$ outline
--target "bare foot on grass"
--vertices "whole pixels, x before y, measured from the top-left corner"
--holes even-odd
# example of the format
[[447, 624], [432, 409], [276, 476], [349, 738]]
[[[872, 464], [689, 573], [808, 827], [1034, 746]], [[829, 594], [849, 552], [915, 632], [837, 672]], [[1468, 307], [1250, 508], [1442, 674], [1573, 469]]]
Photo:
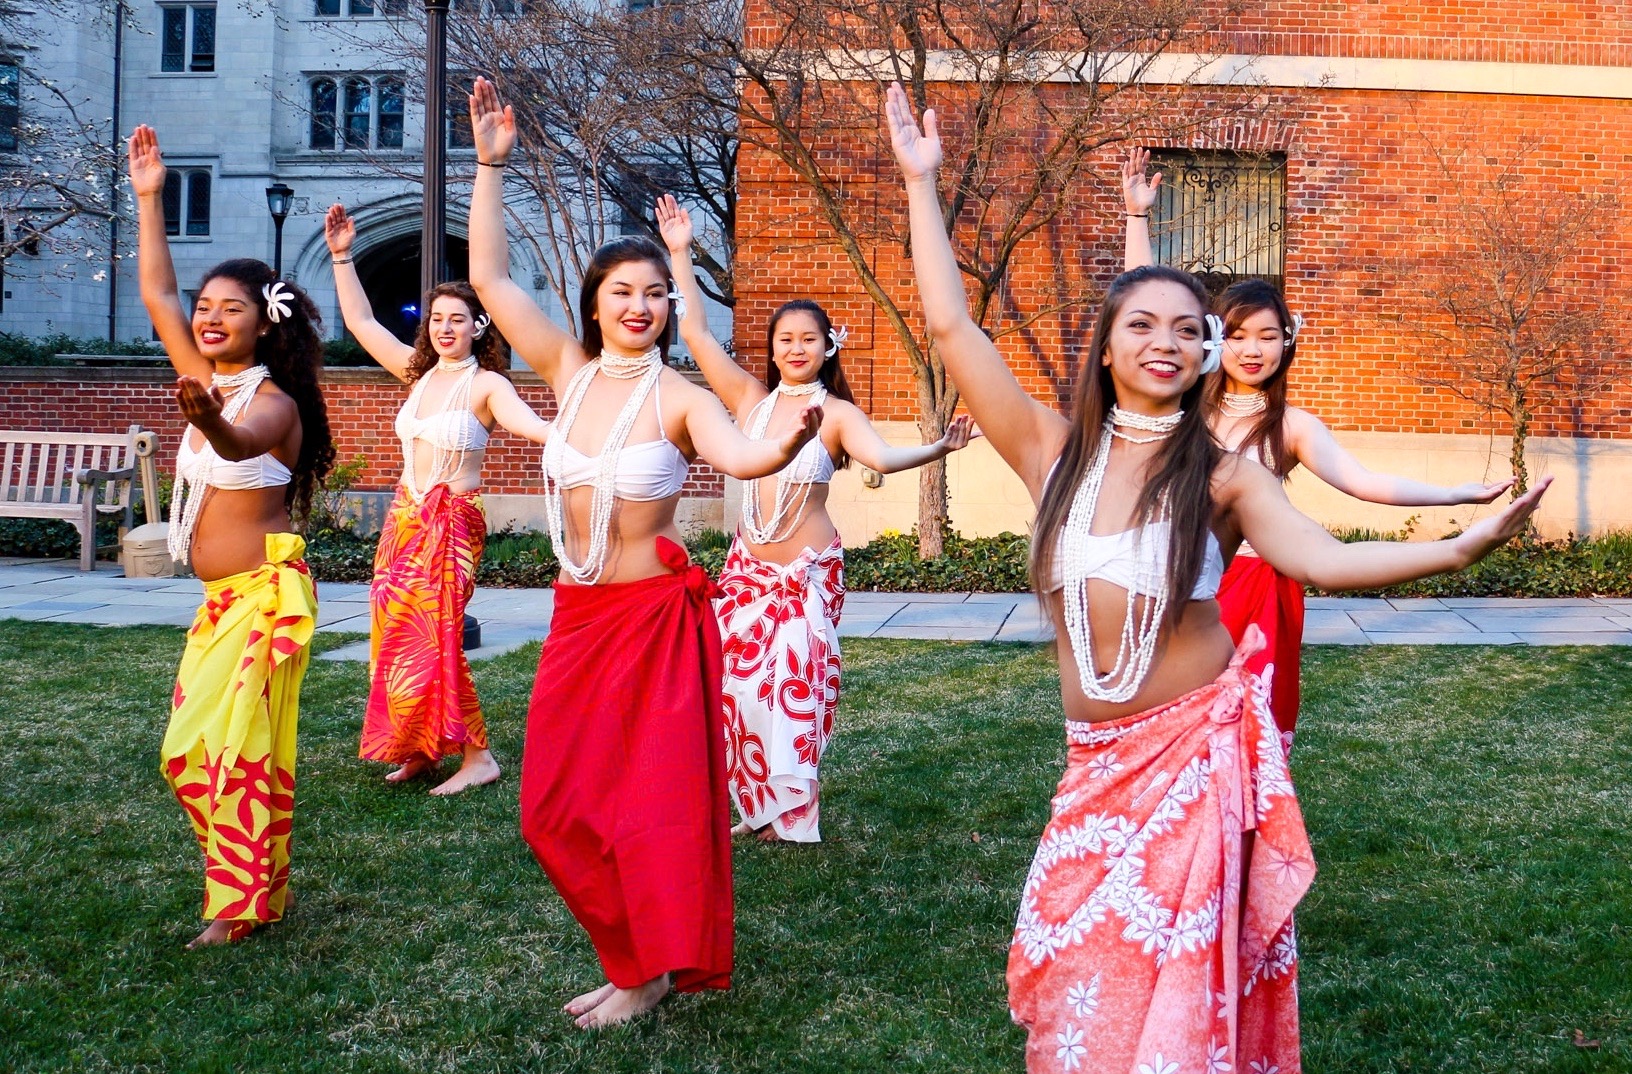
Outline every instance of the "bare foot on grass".
[[730, 829], [730, 836], [734, 838], [753, 834], [754, 830], [748, 822], [744, 821]]
[[565, 1012], [576, 1017], [587, 1013], [604, 1001], [617, 989], [609, 982], [576, 997], [562, 1007]]
[[428, 792], [435, 796], [447, 796], [457, 794], [464, 790], [489, 784], [497, 781], [501, 774], [500, 768], [488, 749], [466, 750], [460, 769], [450, 778]]
[[195, 950], [203, 947], [233, 943], [247, 936], [262, 923], [252, 921], [221, 919], [215, 919], [199, 935], [186, 945], [186, 950]]
[[670, 991], [670, 978], [667, 973], [633, 989], [615, 989], [574, 1021], [577, 1026], [584, 1029], [599, 1028], [625, 1023], [655, 1008]]
[[412, 780], [431, 767], [432, 762], [427, 757], [419, 756], [408, 761], [395, 770], [384, 777], [385, 781], [391, 783], [404, 783]]
[[786, 841], [775, 830], [773, 825], [767, 825], [755, 833], [758, 840], [763, 843], [777, 843]]

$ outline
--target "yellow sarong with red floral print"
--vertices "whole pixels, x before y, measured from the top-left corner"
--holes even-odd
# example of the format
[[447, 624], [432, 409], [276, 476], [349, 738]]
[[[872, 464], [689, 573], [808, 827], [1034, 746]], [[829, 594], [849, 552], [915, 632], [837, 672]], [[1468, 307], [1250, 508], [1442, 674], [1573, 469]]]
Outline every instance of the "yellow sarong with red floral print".
[[420, 757], [436, 762], [445, 755], [487, 747], [487, 735], [470, 667], [463, 649], [463, 623], [485, 540], [485, 518], [479, 493], [452, 493], [446, 484], [437, 484], [419, 501], [401, 488], [391, 507], [377, 547], [371, 592], [371, 682], [358, 756], [399, 765]]
[[172, 712], [161, 749], [161, 771], [187, 813], [206, 860], [203, 919], [269, 922], [282, 918], [288, 877], [299, 695], [317, 614], [316, 590], [303, 559], [305, 541], [293, 533], [266, 535], [266, 562], [256, 569], [205, 583], [205, 599], [189, 631], [174, 690]]

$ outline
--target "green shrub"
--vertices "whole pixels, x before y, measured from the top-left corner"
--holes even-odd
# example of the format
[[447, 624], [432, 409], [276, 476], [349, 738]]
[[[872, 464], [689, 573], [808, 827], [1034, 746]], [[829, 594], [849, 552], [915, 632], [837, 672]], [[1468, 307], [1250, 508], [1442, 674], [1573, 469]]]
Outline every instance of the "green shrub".
[[[80, 539], [77, 529], [68, 522], [58, 519], [0, 518], [0, 556], [34, 558], [77, 558], [80, 552]], [[117, 544], [120, 518], [100, 518], [96, 525], [96, 539], [99, 546]]]
[[325, 341], [323, 364], [330, 367], [373, 367], [377, 364], [357, 341], [348, 337]]
[[138, 339], [110, 342], [106, 339], [93, 337], [79, 338], [60, 333], [38, 337], [31, 337], [14, 333], [0, 332], [0, 366], [44, 366], [69, 364], [57, 358], [59, 354], [118, 355], [145, 356], [158, 355], [162, 352], [155, 341]]

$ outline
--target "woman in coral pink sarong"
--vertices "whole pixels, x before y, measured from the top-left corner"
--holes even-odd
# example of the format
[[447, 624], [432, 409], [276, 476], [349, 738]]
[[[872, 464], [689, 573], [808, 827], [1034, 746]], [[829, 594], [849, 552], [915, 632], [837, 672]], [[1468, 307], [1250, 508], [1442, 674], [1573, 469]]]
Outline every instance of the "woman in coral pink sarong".
[[1150, 265], [1119, 276], [1106, 292], [1068, 417], [1028, 395], [970, 316], [946, 229], [936, 180], [942, 150], [932, 110], [920, 130], [903, 90], [892, 85], [885, 104], [894, 150], [907, 185], [914, 267], [929, 333], [977, 421], [1038, 503], [1032, 553], [1033, 581], [1058, 633], [1069, 760], [1022, 894], [1007, 973], [1012, 1014], [1027, 1030], [1027, 1071], [1133, 1074], [1301, 1070], [1292, 911], [1313, 879], [1315, 866], [1263, 681], [1245, 666], [1263, 640], [1250, 626], [1237, 646], [1221, 621], [1217, 594], [1225, 558], [1247, 537], [1270, 564], [1300, 582], [1337, 590], [1380, 586], [1467, 566], [1520, 532], [1545, 491], [1542, 484], [1456, 538], [1437, 542], [1341, 544], [1289, 504], [1276, 477], [1255, 462], [1220, 450], [1205, 424], [1203, 374], [1217, 367], [1223, 332], [1198, 279], [1177, 270]]
[[[1244, 280], [1227, 287], [1212, 303], [1213, 312], [1223, 320], [1225, 343], [1219, 375], [1211, 379], [1204, 402], [1213, 434], [1228, 450], [1254, 459], [1283, 481], [1300, 465], [1339, 491], [1368, 502], [1400, 506], [1489, 504], [1509, 488], [1514, 480], [1444, 487], [1369, 470], [1342, 447], [1315, 414], [1287, 405], [1287, 376], [1293, 365], [1303, 319], [1291, 313], [1281, 292], [1263, 280]], [[1273, 568], [1244, 541], [1225, 573], [1219, 596], [1224, 623], [1238, 642], [1249, 624], [1257, 624], [1265, 637], [1265, 648], [1246, 665], [1269, 683], [1271, 707], [1285, 743], [1290, 750], [1299, 709], [1304, 600], [1302, 585]], [[1134, 149], [1121, 169], [1126, 221], [1125, 268], [1130, 269], [1154, 263], [1148, 223], [1162, 177], [1160, 172], [1146, 178], [1149, 150]]]
[[838, 627], [844, 595], [842, 542], [826, 507], [830, 477], [851, 458], [884, 474], [919, 466], [965, 447], [973, 433], [968, 417], [956, 417], [940, 440], [921, 446], [888, 446], [855, 402], [839, 362], [845, 338], [819, 304], [805, 300], [789, 301], [773, 313], [767, 327], [767, 372], [763, 382], [738, 365], [710, 332], [690, 257], [693, 232], [689, 214], [671, 195], [660, 198], [656, 212], [684, 305], [679, 331], [709, 383], [750, 438], [774, 437], [787, 430], [805, 400], [815, 400], [825, 408], [822, 431], [785, 470], [746, 487], [742, 515], [721, 580], [725, 670], [724, 698], [731, 794], [742, 820], [733, 834], [757, 833], [763, 841], [819, 842], [819, 767], [834, 727], [841, 673]]
[[385, 779], [400, 784], [436, 768], [445, 755], [461, 754], [460, 769], [432, 789], [432, 795], [446, 796], [500, 779], [463, 644], [464, 611], [473, 593], [486, 531], [480, 488], [481, 469], [489, 436], [495, 424], [536, 443], [546, 443], [551, 427], [520, 399], [508, 376], [508, 350], [469, 284], [459, 281], [439, 284], [429, 292], [414, 345], [404, 343], [377, 321], [353, 263], [355, 224], [339, 204], [330, 207], [324, 225], [345, 325], [377, 363], [412, 388], [394, 424], [402, 443], [404, 470], [377, 547], [371, 591], [371, 682], [358, 755], [395, 766]]

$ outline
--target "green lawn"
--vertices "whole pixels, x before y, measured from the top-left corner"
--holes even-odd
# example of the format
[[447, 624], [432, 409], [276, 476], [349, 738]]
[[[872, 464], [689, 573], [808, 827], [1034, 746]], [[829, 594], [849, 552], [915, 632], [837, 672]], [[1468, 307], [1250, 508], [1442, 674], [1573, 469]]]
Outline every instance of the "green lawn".
[[[0, 1070], [960, 1072], [1021, 1070], [1021, 1034], [1008, 1023], [1001, 976], [1012, 912], [1063, 754], [1052, 656], [1036, 647], [856, 641], [847, 647], [846, 698], [826, 771], [823, 846], [737, 848], [738, 981], [731, 993], [679, 997], [631, 1027], [585, 1036], [556, 1009], [572, 993], [599, 981], [592, 951], [532, 861], [516, 830], [515, 773], [536, 647], [477, 667], [504, 780], [496, 790], [443, 800], [378, 782], [383, 770], [354, 759], [364, 682], [361, 664], [314, 661], [303, 708], [293, 884], [300, 902], [287, 921], [235, 947], [183, 953], [197, 926], [201, 862], [155, 761], [181, 632], [40, 625], [0, 621], [0, 724], [9, 736], [0, 766]], [[1311, 649], [1306, 669], [1305, 722], [1294, 767], [1322, 871], [1300, 917], [1306, 1061], [1309, 1071], [1632, 1071], [1632, 863], [1625, 842], [1632, 818], [1632, 651], [1600, 649]], [[1576, 1029], [1600, 1048], [1574, 1046]]]

